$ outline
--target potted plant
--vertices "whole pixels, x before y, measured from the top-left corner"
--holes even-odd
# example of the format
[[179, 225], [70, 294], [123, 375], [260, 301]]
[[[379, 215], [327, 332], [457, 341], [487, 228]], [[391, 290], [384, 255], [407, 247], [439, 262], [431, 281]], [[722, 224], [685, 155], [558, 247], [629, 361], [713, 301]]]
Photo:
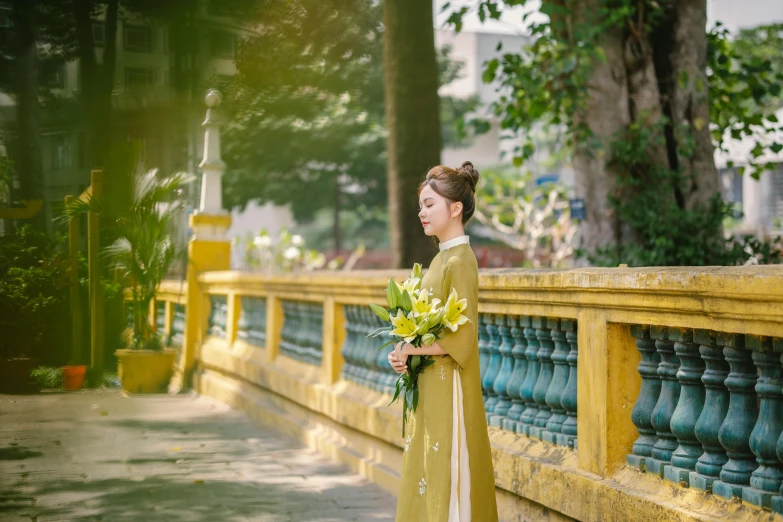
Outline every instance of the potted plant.
[[118, 373], [123, 390], [133, 393], [152, 393], [165, 391], [174, 370], [175, 350], [166, 349], [150, 318], [150, 309], [162, 280], [179, 254], [172, 238], [173, 219], [182, 210], [184, 203], [179, 197], [184, 187], [192, 178], [183, 172], [164, 177], [155, 169], [146, 171], [139, 163], [128, 178], [120, 176], [117, 184], [111, 188], [107, 185], [104, 197], [73, 203], [67, 211], [69, 215], [91, 211], [100, 213], [102, 229], [109, 229], [112, 243], [104, 249], [104, 255], [127, 286], [133, 318], [132, 325], [123, 336], [125, 348], [115, 351], [118, 362]]
[[43, 363], [56, 365], [67, 351], [68, 327], [68, 291], [65, 281], [67, 266], [58, 250], [62, 240], [57, 236], [49, 236], [27, 224], [17, 223], [15, 228], [0, 238], [0, 393], [26, 393], [36, 390], [35, 382], [30, 376], [32, 369]]

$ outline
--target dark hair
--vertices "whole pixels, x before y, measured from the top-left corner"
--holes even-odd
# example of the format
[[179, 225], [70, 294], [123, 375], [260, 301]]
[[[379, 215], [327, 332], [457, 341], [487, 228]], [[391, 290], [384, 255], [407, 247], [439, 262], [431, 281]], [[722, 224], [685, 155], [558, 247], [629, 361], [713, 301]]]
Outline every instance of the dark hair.
[[465, 161], [459, 168], [455, 169], [441, 165], [431, 168], [427, 173], [425, 179], [418, 188], [418, 196], [425, 186], [429, 186], [437, 193], [451, 202], [461, 202], [463, 206], [462, 215], [462, 221], [463, 225], [469, 221], [475, 212], [475, 191], [480, 177], [479, 173], [470, 161]]

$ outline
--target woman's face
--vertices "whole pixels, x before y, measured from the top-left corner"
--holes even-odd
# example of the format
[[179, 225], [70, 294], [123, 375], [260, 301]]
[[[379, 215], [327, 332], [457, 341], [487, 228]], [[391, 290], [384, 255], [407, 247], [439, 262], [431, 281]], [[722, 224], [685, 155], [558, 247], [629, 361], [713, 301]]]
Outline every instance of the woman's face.
[[418, 215], [423, 226], [425, 234], [429, 236], [434, 236], [443, 237], [452, 224], [452, 205], [442, 196], [437, 193], [427, 184], [422, 190], [419, 196], [419, 206], [420, 210]]

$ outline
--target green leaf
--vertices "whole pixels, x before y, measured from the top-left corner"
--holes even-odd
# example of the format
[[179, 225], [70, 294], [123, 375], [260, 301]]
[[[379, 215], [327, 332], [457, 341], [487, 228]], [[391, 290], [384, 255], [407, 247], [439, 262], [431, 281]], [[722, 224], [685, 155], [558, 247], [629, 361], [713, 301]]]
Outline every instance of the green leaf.
[[425, 368], [434, 364], [436, 360], [423, 357], [421, 363], [419, 367], [419, 372], [420, 372]]
[[390, 326], [384, 326], [386, 327], [382, 327], [378, 328], [367, 335], [366, 334], [366, 338], [373, 338], [378, 336], [386, 332], [390, 332], [393, 328]]
[[379, 347], [378, 350], [381, 350], [387, 346], [396, 344], [400, 340], [395, 338], [395, 339], [388, 341]]
[[422, 357], [418, 355], [414, 355], [410, 357], [410, 363], [409, 367], [412, 372], [417, 372], [418, 369], [421, 362]]
[[407, 290], [403, 290], [401, 296], [400, 305], [406, 313], [412, 310], [413, 306], [412, 300], [410, 295]]
[[400, 304], [401, 296], [398, 284], [393, 279], [389, 279], [386, 291], [387, 304], [391, 310], [399, 309]]
[[402, 389], [404, 384], [403, 381], [403, 375], [400, 375], [397, 380], [395, 386], [395, 392], [389, 404], [389, 406], [395, 402], [398, 398]]
[[684, 89], [688, 86], [689, 82], [689, 75], [687, 71], [683, 70], [682, 72], [681, 70], [678, 80], [679, 86]]
[[389, 311], [385, 308], [376, 304], [370, 304], [370, 307], [375, 314], [383, 321], [388, 322], [390, 318]]

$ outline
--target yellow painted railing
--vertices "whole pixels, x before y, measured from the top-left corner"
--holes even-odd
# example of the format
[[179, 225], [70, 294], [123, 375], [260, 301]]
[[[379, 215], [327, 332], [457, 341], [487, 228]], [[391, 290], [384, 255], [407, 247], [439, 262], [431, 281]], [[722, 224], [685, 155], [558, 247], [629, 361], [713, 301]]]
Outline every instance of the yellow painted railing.
[[[756, 482], [740, 488], [734, 502], [711, 493], [711, 482], [688, 481], [688, 469], [654, 467], [635, 443], [651, 414], [649, 403], [682, 417], [685, 398], [704, 396], [698, 348], [721, 338], [743, 339], [743, 354], [756, 361], [760, 382], [782, 383], [783, 375], [759, 362], [778, 346], [783, 335], [783, 267], [584, 269], [564, 271], [493, 270], [480, 272], [480, 346], [488, 411], [499, 507], [502, 520], [658, 521], [663, 520], [768, 520], [777, 492], [759, 490], [761, 471], [755, 471]], [[388, 277], [403, 279], [408, 272], [380, 271], [269, 276], [227, 271], [202, 273], [194, 284], [164, 283], [157, 300], [164, 302], [166, 332], [173, 330], [175, 305], [197, 303], [198, 314], [185, 313], [184, 338], [178, 368], [193, 368], [193, 387], [298, 437], [319, 450], [341, 460], [392, 492], [397, 492], [404, 440], [400, 436], [401, 406], [388, 406], [388, 374], [372, 345], [361, 345], [362, 329], [372, 324], [363, 311], [370, 302], [382, 303]], [[655, 381], [663, 366], [655, 347], [668, 358], [668, 350], [682, 356], [664, 388], [672, 394], [660, 393], [660, 382], [642, 387], [643, 378]], [[529, 384], [537, 384], [537, 397], [524, 401], [523, 373], [512, 374], [534, 360], [550, 372], [538, 371]], [[651, 441], [673, 442], [678, 451], [700, 445], [677, 431], [651, 434]], [[754, 399], [765, 409], [783, 407], [783, 397], [761, 391]], [[546, 414], [540, 424], [525, 424], [521, 411], [529, 405]], [[575, 437], [563, 436], [561, 423], [569, 417], [576, 421]], [[750, 438], [755, 460], [766, 458], [764, 452]], [[569, 386], [576, 389], [576, 409], [568, 405]], [[749, 425], [765, 422], [762, 410]], [[783, 462], [768, 465], [783, 472]], [[755, 393], [752, 385], [741, 393]], [[547, 422], [559, 414], [560, 422]]]

